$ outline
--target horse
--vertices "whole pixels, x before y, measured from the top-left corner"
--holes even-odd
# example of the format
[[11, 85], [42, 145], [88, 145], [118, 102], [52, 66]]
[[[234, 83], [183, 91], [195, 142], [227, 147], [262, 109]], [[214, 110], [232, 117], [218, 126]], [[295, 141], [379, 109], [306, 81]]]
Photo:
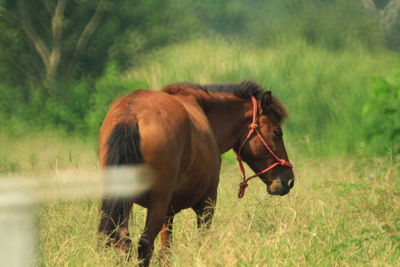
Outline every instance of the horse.
[[[108, 236], [108, 244], [129, 254], [132, 243], [128, 230], [129, 216], [134, 203], [147, 208], [145, 227], [138, 244], [138, 258], [142, 266], [148, 266], [153, 252], [155, 238], [160, 232], [161, 250], [166, 250], [170, 247], [174, 215], [184, 209], [190, 208], [196, 213], [198, 229], [209, 229], [216, 204], [222, 154], [232, 149], [236, 152], [243, 178], [240, 184], [239, 197], [242, 197], [250, 179], [258, 177], [265, 183], [269, 194], [276, 195], [286, 195], [294, 185], [294, 175], [284, 144], [281, 125], [287, 116], [287, 110], [277, 98], [253, 81], [244, 81], [240, 83], [202, 85], [184, 82], [167, 85], [161, 91], [137, 90], [117, 99], [111, 106], [101, 126], [99, 140], [99, 150], [100, 164], [102, 168], [110, 168], [121, 165], [147, 164], [154, 172], [153, 184], [142, 196], [124, 199], [103, 198], [101, 205], [101, 215], [99, 232]], [[246, 163], [257, 174], [246, 178], [242, 161]]]

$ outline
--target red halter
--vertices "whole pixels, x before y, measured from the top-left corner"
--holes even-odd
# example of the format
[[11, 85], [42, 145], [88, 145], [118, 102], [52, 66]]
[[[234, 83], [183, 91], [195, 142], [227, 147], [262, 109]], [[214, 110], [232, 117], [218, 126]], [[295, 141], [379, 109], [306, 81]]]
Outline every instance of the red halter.
[[[243, 180], [240, 184], [238, 195], [239, 199], [243, 197], [245, 192], [245, 189], [248, 185], [248, 181], [253, 178], [265, 173], [277, 166], [284, 166], [292, 168], [294, 166], [289, 162], [280, 158], [275, 154], [266, 142], [262, 136], [258, 128], [257, 119], [257, 102], [255, 97], [251, 96], [253, 107], [253, 117], [252, 122], [250, 125], [250, 129], [246, 137], [240, 146], [237, 152], [236, 152], [239, 165], [241, 171], [243, 176]], [[278, 161], [261, 171], [257, 173], [252, 176], [246, 178], [245, 170], [243, 165], [242, 158], [240, 154], [245, 144], [253, 134], [255, 133], [264, 146], [271, 154], [271, 155]]]

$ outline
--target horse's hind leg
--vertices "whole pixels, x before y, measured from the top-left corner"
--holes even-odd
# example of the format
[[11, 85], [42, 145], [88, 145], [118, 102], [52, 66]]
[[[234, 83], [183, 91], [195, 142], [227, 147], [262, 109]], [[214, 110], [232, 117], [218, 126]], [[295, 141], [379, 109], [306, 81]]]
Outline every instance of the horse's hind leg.
[[167, 215], [165, 222], [162, 227], [162, 229], [160, 233], [161, 245], [161, 250], [163, 253], [167, 252], [170, 247], [171, 247], [172, 239], [172, 232], [174, 215]]
[[102, 216], [99, 228], [99, 232], [105, 233], [109, 239], [107, 243], [109, 245], [113, 245], [125, 253], [129, 252], [131, 245], [131, 240], [129, 236], [128, 226], [129, 222], [129, 216], [132, 208], [133, 202], [132, 200], [124, 199], [125, 200], [109, 199], [104, 199], [101, 206]]
[[124, 200], [124, 205], [122, 214], [121, 223], [118, 227], [116, 231], [116, 239], [115, 246], [120, 250], [123, 252], [128, 253], [130, 252], [132, 241], [129, 235], [129, 228], [128, 230], [129, 222], [129, 217], [132, 209], [133, 203], [133, 201], [128, 200]]
[[172, 242], [172, 230], [173, 226], [174, 214], [169, 213], [166, 218], [161, 230], [160, 235], [161, 247], [160, 252], [160, 256], [159, 258], [161, 266], [170, 266], [170, 254], [169, 254]]
[[150, 207], [148, 208], [146, 220], [144, 232], [142, 234], [139, 242], [138, 251], [138, 259], [141, 261], [140, 266], [148, 266], [154, 249], [154, 241], [156, 237], [160, 231], [164, 223], [167, 216], [167, 213], [170, 200], [170, 197], [166, 198], [153, 199]]

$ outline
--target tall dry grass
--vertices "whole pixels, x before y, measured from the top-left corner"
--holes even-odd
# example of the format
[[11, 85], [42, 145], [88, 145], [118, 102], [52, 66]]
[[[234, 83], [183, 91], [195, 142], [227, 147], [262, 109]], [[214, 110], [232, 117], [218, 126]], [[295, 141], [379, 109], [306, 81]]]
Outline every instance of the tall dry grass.
[[[215, 217], [211, 229], [204, 235], [197, 233], [195, 214], [190, 209], [177, 214], [174, 224], [173, 247], [167, 258], [172, 266], [367, 266], [398, 266], [400, 262], [400, 253], [399, 180], [399, 165], [391, 165], [381, 159], [367, 160], [363, 162], [356, 160], [341, 160], [321, 162], [317, 160], [306, 160], [299, 157], [295, 159], [296, 184], [291, 193], [283, 197], [275, 197], [268, 195], [261, 181], [255, 180], [251, 182], [244, 198], [240, 200], [236, 197], [240, 176], [237, 166], [227, 163], [223, 165]], [[98, 238], [96, 230], [98, 221], [98, 201], [63, 203], [54, 201], [40, 206], [40, 244], [41, 262], [46, 266], [130, 266], [137, 261], [126, 262], [123, 255], [119, 255], [113, 250], [104, 248]], [[133, 258], [136, 259], [136, 243], [144, 226], [145, 210], [134, 205], [130, 225], [131, 235], [134, 242]], [[157, 239], [155, 256], [152, 261], [154, 266], [162, 265], [162, 258], [159, 252], [159, 243]], [[75, 175], [79, 175], [78, 168]]]
[[[236, 199], [240, 174], [238, 167], [227, 159], [223, 164], [215, 217], [210, 231], [203, 236], [197, 232], [195, 214], [190, 209], [177, 214], [174, 225], [173, 246], [168, 256], [171, 266], [378, 266], [398, 266], [400, 257], [400, 197], [399, 165], [387, 158], [339, 158], [328, 160], [320, 160], [289, 151], [295, 165], [296, 183], [289, 195], [282, 197], [268, 195], [264, 184], [258, 180], [252, 180], [243, 199]], [[54, 200], [38, 206], [37, 220], [39, 229], [38, 258], [41, 266], [132, 266], [136, 261], [136, 243], [144, 226], [145, 210], [134, 205], [130, 223], [131, 236], [134, 242], [133, 261], [126, 262], [123, 255], [117, 254], [113, 249], [105, 248], [97, 233], [99, 200], [62, 202]], [[44, 139], [9, 141], [9, 147], [20, 147], [25, 153], [10, 149], [10, 158], [21, 163], [18, 174], [27, 174], [34, 178], [39, 178], [45, 175], [79, 177], [84, 170], [86, 175], [89, 170], [97, 171], [95, 145], [82, 143], [67, 138], [61, 139]], [[157, 239], [153, 266], [161, 266], [162, 262]], [[35, 151], [38, 162], [43, 163], [33, 170], [29, 162], [29, 155]], [[72, 162], [67, 148], [72, 149]]]

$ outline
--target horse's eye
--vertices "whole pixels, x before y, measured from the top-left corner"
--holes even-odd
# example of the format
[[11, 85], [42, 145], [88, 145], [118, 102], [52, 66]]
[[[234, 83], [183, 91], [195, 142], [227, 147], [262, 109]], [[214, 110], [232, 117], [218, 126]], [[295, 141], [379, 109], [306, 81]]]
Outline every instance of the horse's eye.
[[283, 132], [281, 130], [278, 130], [274, 131], [274, 134], [279, 137], [282, 137], [283, 136]]

